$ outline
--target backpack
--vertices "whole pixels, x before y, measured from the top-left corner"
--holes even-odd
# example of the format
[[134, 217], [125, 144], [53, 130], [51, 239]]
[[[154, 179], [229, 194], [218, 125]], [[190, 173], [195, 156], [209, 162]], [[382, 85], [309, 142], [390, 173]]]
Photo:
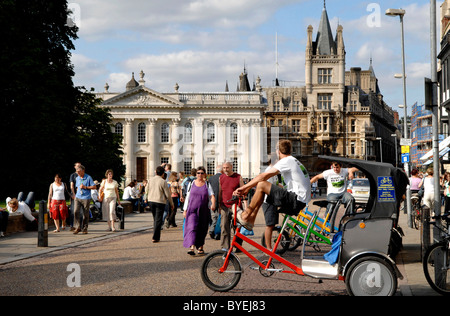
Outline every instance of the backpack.
[[191, 183], [195, 180], [195, 177], [193, 176], [189, 176], [189, 177], [184, 183], [182, 189], [182, 194], [183, 198], [185, 198], [188, 192], [188, 188]]

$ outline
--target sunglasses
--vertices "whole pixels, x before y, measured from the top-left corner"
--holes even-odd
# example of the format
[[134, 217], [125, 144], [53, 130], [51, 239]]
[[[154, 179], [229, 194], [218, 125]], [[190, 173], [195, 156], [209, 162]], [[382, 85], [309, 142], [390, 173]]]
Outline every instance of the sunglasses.
[[203, 172], [197, 172], [197, 174], [206, 174]]

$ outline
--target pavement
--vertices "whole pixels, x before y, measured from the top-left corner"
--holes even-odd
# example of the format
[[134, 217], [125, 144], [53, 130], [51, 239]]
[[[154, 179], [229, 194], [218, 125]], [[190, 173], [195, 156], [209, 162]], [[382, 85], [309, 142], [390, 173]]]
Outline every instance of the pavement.
[[[9, 263], [34, 257], [43, 255], [65, 249], [99, 241], [110, 238], [132, 234], [136, 232], [152, 229], [153, 225], [153, 217], [151, 213], [127, 214], [125, 220], [125, 229], [114, 232], [107, 231], [107, 223], [98, 221], [89, 223], [89, 229], [88, 234], [81, 234], [75, 235], [67, 229], [58, 233], [54, 233], [52, 228], [48, 232], [48, 247], [38, 247], [38, 232], [31, 232], [15, 233], [5, 237], [0, 238], [0, 266]], [[403, 248], [396, 259], [398, 268], [404, 277], [403, 280], [399, 280], [399, 288], [396, 296], [440, 296], [435, 291], [430, 288], [424, 276], [420, 253], [420, 239], [419, 230], [409, 228], [407, 224], [407, 216], [401, 212], [399, 222], [405, 234], [403, 238]], [[116, 222], [116, 229], [119, 225]]]

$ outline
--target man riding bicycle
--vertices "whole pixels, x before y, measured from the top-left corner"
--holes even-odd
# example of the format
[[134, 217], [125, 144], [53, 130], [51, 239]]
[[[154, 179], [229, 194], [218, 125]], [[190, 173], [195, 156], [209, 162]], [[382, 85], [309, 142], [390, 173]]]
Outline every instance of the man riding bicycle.
[[[273, 230], [278, 221], [278, 214], [283, 213], [291, 215], [296, 215], [307, 205], [311, 198], [311, 190], [309, 174], [304, 166], [295, 158], [291, 156], [292, 146], [290, 140], [280, 140], [277, 147], [278, 162], [271, 168], [267, 171], [257, 176], [251, 181], [245, 185], [235, 190], [233, 194], [241, 196], [246, 195], [252, 187], [257, 186], [249, 206], [243, 211], [237, 213], [237, 220], [247, 229], [252, 230], [256, 219], [257, 214], [264, 200], [265, 195], [267, 195], [266, 202], [275, 206], [265, 213], [266, 226], [265, 235], [266, 244], [269, 249]], [[279, 174], [282, 176], [285, 184], [284, 189], [278, 186], [267, 181], [267, 180]]]

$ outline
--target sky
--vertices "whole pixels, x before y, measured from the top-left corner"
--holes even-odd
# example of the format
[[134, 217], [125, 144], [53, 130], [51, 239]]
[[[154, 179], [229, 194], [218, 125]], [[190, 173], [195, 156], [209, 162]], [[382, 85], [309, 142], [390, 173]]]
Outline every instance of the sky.
[[[120, 0], [68, 0], [79, 29], [71, 59], [75, 70], [74, 84], [102, 92], [107, 82], [110, 92], [124, 92], [133, 71], [138, 81], [140, 71], [144, 70], [146, 86], [158, 92], [173, 92], [177, 82], [180, 92], [224, 92], [227, 81], [231, 91], [235, 91], [239, 77], [245, 67], [251, 83], [259, 76], [263, 87], [273, 86], [277, 71], [279, 80], [290, 86], [304, 86], [305, 74], [305, 54], [308, 24], [313, 26], [313, 39], [315, 39], [324, 4], [322, 0]], [[370, 59], [385, 101], [389, 106], [403, 114], [397, 106], [403, 104], [403, 81], [393, 76], [402, 72], [401, 27], [400, 18], [386, 16], [385, 11], [390, 8], [407, 10], [404, 19], [408, 114], [411, 114], [411, 104], [424, 102], [424, 77], [431, 77], [430, 28], [430, 0], [385, 0], [375, 1], [326, 0], [326, 7], [334, 37], [338, 23], [343, 26], [343, 33], [346, 50], [346, 71], [353, 67], [370, 68]], [[440, 21], [440, 6], [443, 1], [437, 1], [436, 10]], [[437, 34], [439, 43], [440, 33], [438, 21]]]

